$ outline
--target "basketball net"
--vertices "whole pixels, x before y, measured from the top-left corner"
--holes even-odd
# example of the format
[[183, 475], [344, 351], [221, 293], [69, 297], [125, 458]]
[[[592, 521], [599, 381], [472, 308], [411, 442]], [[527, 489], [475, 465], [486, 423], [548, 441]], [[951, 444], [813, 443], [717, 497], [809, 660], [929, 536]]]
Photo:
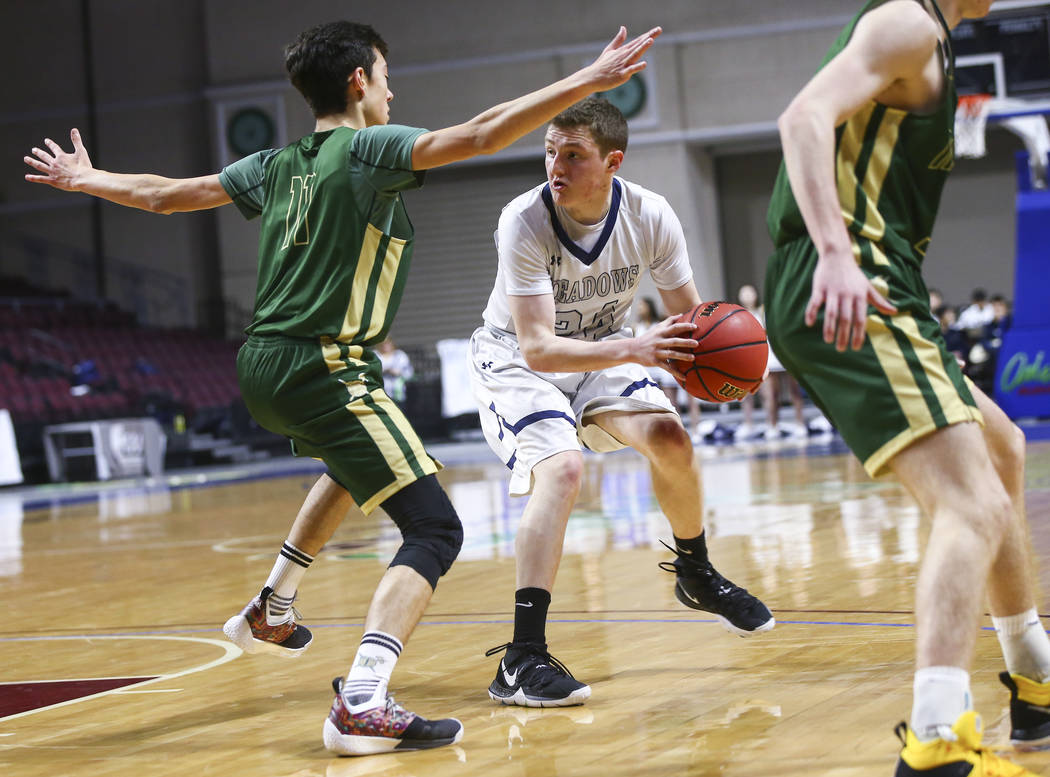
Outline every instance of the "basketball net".
[[980, 158], [986, 156], [985, 131], [988, 117], [992, 104], [992, 96], [988, 94], [975, 94], [960, 97], [955, 117], [955, 153], [957, 157], [972, 158]]

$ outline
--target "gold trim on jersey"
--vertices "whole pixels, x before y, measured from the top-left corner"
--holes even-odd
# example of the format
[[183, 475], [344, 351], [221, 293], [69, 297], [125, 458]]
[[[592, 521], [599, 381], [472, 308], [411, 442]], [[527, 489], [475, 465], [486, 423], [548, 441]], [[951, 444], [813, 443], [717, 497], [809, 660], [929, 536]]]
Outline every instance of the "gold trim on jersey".
[[866, 130], [876, 106], [875, 101], [871, 101], [850, 118], [843, 127], [837, 154], [836, 162], [838, 194], [843, 216], [848, 224], [853, 222], [856, 209], [856, 199], [858, 188], [858, 180], [856, 174], [856, 167], [862, 148]]
[[863, 185], [867, 202], [864, 232], [878, 242], [885, 236], [885, 221], [877, 208], [883, 186], [888, 175], [894, 152], [898, 142], [900, 127], [907, 113], [889, 108], [885, 113], [879, 127], [872, 154], [866, 169]]
[[[378, 257], [379, 247], [386, 235], [372, 224], [368, 223], [353, 280], [350, 298], [339, 335], [336, 340], [340, 342], [348, 342], [361, 334], [362, 327], [367, 325], [367, 332], [374, 336], [380, 332], [386, 315], [389, 300], [406, 241], [390, 237], [386, 250], [382, 257]], [[378, 283], [372, 288], [371, 278], [377, 261], [383, 261], [383, 266]], [[369, 323], [363, 320], [369, 297], [373, 298]]]
[[397, 276], [402, 255], [407, 241], [390, 236], [382, 271], [376, 287], [370, 325], [365, 335], [366, 340], [378, 336], [382, 330], [385, 322], [390, 298]]
[[[842, 214], [847, 224], [853, 224], [857, 219], [857, 204], [858, 190], [865, 194], [865, 211], [859, 234], [874, 241], [879, 241], [885, 236], [886, 226], [882, 215], [877, 208], [882, 188], [888, 175], [899, 136], [900, 127], [907, 115], [904, 111], [879, 105], [871, 100], [867, 105], [847, 120], [841, 135], [836, 158], [837, 185]], [[863, 182], [857, 177], [857, 166], [863, 153], [870, 124], [879, 108], [881, 116], [870, 157], [865, 167]]]

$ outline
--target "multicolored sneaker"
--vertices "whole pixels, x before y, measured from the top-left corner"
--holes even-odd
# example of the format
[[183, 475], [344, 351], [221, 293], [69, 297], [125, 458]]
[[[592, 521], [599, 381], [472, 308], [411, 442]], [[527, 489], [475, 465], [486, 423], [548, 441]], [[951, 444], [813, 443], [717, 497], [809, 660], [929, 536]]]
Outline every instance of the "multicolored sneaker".
[[1050, 683], [1040, 683], [1019, 675], [1013, 675], [1008, 672], [1002, 672], [999, 676], [1000, 680], [1010, 691], [1011, 744], [1019, 750], [1045, 749], [1050, 746]]
[[676, 573], [675, 596], [686, 607], [713, 613], [727, 630], [740, 636], [745, 637], [772, 629], [775, 624], [775, 620], [768, 608], [758, 599], [717, 572], [709, 561], [697, 562], [663, 542], [677, 556], [673, 562], [659, 562], [660, 569]]
[[463, 727], [459, 720], [452, 718], [429, 721], [405, 709], [395, 702], [392, 696], [388, 696], [384, 705], [355, 713], [351, 712], [342, 695], [343, 677], [336, 677], [332, 684], [336, 695], [323, 728], [324, 745], [328, 750], [341, 755], [359, 756], [401, 750], [427, 749], [458, 743], [463, 737]]
[[930, 777], [1036, 777], [1033, 773], [1020, 766], [998, 756], [982, 746], [982, 730], [980, 716], [972, 709], [961, 714], [950, 730], [943, 731], [943, 737], [924, 742], [919, 740], [904, 722], [894, 729], [903, 744], [894, 777], [912, 777], [923, 775]]
[[290, 658], [295, 658], [302, 654], [312, 642], [312, 634], [308, 629], [297, 622], [302, 617], [293, 607], [289, 607], [285, 621], [275, 625], [268, 624], [266, 613], [266, 601], [273, 592], [272, 588], [264, 587], [259, 596], [254, 599], [237, 615], [229, 619], [222, 629], [227, 638], [247, 653], [268, 653]]
[[488, 690], [491, 699], [502, 704], [530, 707], [551, 707], [581, 705], [591, 694], [590, 687], [576, 680], [566, 667], [546, 650], [546, 645], [506, 643], [486, 651], [485, 656], [491, 656], [507, 649], [510, 661], [506, 655], [501, 661], [495, 678]]

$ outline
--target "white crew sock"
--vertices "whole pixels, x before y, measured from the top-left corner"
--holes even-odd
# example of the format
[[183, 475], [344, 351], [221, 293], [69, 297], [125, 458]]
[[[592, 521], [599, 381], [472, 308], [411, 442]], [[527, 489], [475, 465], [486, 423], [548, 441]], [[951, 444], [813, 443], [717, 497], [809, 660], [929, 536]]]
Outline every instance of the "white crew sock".
[[267, 624], [275, 625], [285, 622], [299, 585], [306, 571], [315, 559], [289, 543], [285, 541], [265, 585], [275, 592], [267, 599]]
[[1023, 676], [1031, 680], [1042, 683], [1050, 679], [1050, 640], [1042, 626], [1036, 608], [1016, 615], [999, 617], [992, 616], [992, 620], [1003, 652], [1007, 669], [1010, 673]]
[[403, 646], [399, 640], [391, 635], [377, 631], [368, 631], [363, 637], [342, 691], [345, 702], [352, 713], [370, 709], [385, 703], [388, 683]]
[[914, 679], [913, 704], [910, 726], [916, 737], [923, 741], [945, 736], [961, 714], [972, 708], [968, 671], [958, 667], [946, 666], [934, 666], [917, 670]]

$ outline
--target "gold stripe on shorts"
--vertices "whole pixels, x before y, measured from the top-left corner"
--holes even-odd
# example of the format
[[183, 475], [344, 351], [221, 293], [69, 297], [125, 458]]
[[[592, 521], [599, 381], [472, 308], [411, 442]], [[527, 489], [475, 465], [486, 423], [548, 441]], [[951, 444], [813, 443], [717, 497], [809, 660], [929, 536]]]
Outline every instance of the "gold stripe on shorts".
[[923, 337], [914, 318], [911, 314], [893, 317], [894, 324], [905, 333], [917, 355], [940, 405], [948, 424], [952, 424], [974, 420], [983, 425], [983, 419], [979, 410], [967, 404], [959, 395], [958, 390], [947, 374], [942, 359], [942, 351], [936, 344]]
[[[333, 341], [328, 337], [323, 337], [321, 341], [322, 355], [330, 374], [334, 373], [352, 366], [363, 368], [367, 368], [367, 363], [359, 359], [363, 354], [363, 348], [358, 345], [341, 345]], [[342, 357], [342, 348], [347, 348], [347, 357]]]
[[[877, 313], [868, 316], [867, 332], [881, 367], [893, 388], [895, 396], [908, 423], [908, 427], [878, 449], [864, 461], [865, 468], [872, 477], [877, 476], [892, 459], [916, 440], [934, 431], [938, 428], [926, 400], [898, 343], [884, 320]], [[963, 401], [944, 368], [939, 347], [921, 335], [914, 317], [910, 313], [892, 317], [893, 324], [904, 333], [912, 347], [940, 405], [943, 414], [948, 425], [969, 421], [984, 422], [980, 412]]]
[[[395, 481], [373, 496], [359, 507], [367, 514], [388, 497], [399, 490], [405, 485], [419, 479], [397, 441], [373, 408], [364, 402], [357, 400], [349, 402], [346, 407], [364, 427], [394, 475]], [[402, 415], [393, 402], [382, 390], [377, 389], [369, 393], [375, 404], [388, 413], [416, 456], [418, 464], [424, 475], [433, 474], [437, 471], [436, 465], [427, 455], [414, 431], [406, 422], [402, 426]]]

